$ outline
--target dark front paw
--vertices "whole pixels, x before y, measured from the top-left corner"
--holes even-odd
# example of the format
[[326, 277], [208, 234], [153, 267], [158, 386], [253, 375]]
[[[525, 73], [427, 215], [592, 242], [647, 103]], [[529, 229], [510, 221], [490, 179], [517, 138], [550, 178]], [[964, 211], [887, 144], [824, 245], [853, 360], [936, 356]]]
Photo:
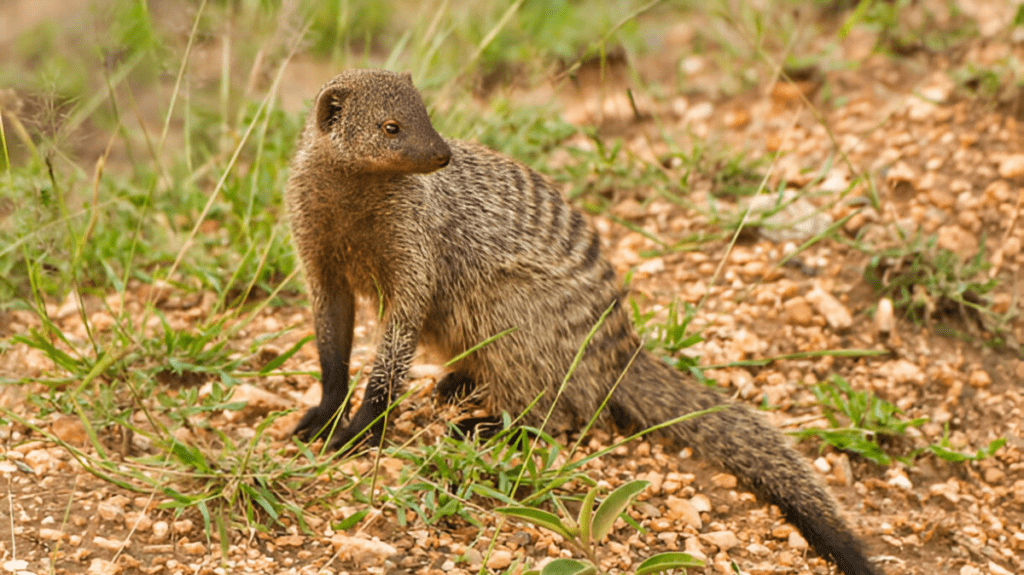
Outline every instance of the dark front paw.
[[311, 442], [320, 437], [331, 437], [334, 430], [343, 428], [339, 415], [339, 410], [319, 405], [307, 410], [292, 433], [302, 441]]

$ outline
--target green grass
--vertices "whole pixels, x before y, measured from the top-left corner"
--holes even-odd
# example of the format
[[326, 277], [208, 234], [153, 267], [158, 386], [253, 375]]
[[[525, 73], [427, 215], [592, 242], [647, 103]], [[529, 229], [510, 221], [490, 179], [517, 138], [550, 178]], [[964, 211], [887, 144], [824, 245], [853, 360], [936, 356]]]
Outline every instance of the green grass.
[[[827, 69], [853, 65], [832, 60], [829, 45], [808, 54], [797, 52], [804, 39], [822, 33], [813, 19], [800, 19], [785, 0], [758, 10], [753, 3], [712, 3], [625, 1], [590, 3], [561, 0], [474, 3], [472, 9], [456, 10], [453, 2], [388, 2], [381, 0], [283, 3], [272, 0], [194, 3], [172, 21], [140, 0], [123, 0], [84, 9], [59, 28], [45, 21], [21, 34], [0, 66], [0, 115], [0, 314], [19, 310], [34, 317], [35, 327], [0, 341], [0, 354], [18, 345], [37, 350], [54, 365], [36, 378], [14, 373], [0, 382], [29, 391], [27, 411], [1, 410], [0, 423], [16, 422], [65, 447], [87, 470], [115, 485], [154, 497], [176, 513], [199, 513], [209, 533], [245, 526], [269, 531], [290, 523], [302, 525], [310, 507], [333, 505], [338, 494], [365, 505], [388, 505], [429, 525], [444, 521], [481, 522], [495, 504], [556, 510], [569, 486], [589, 485], [582, 465], [607, 452], [590, 453], [569, 465], [574, 452], [538, 430], [525, 456], [511, 430], [482, 446], [452, 440], [387, 448], [387, 456], [406, 462], [410, 471], [381, 484], [377, 467], [363, 473], [301, 444], [275, 449], [266, 432], [278, 414], [257, 426], [254, 437], [231, 437], [212, 424], [218, 413], [240, 409], [230, 392], [241, 384], [299, 375], [282, 368], [310, 338], [295, 335], [311, 326], [284, 325], [263, 334], [258, 319], [264, 310], [306, 304], [281, 197], [303, 113], [281, 108], [282, 72], [311, 61], [325, 79], [346, 66], [380, 66], [412, 72], [443, 135], [478, 140], [551, 175], [576, 205], [605, 216], [624, 195], [645, 204], [659, 198], [698, 214], [700, 233], [662, 238], [633, 221], [615, 220], [653, 240], [659, 248], [645, 257], [702, 249], [719, 252], [748, 228], [763, 224], [763, 216], [749, 217], [738, 198], [765, 192], [774, 157], [753, 158], [716, 140], [679, 132], [660, 116], [642, 120], [657, 126], [651, 143], [666, 151], [654, 162], [631, 151], [626, 135], [566, 123], [557, 98], [524, 103], [524, 89], [550, 80], [556, 90], [570, 90], [582, 63], [603, 63], [611, 50], [622, 50], [637, 93], [662, 104], [675, 90], [693, 97], [741, 93], [785, 67], [812, 61]], [[692, 48], [720, 71], [720, 85], [647, 85], [634, 67], [673, 23], [692, 18], [708, 23], [696, 31]], [[663, 324], [636, 306], [634, 319], [652, 349], [701, 379], [697, 361], [681, 353], [700, 339], [688, 330], [695, 309], [671, 307]], [[913, 261], [911, 282], [974, 310], [988, 288], [975, 269]], [[848, 26], [899, 30], [906, 3], [863, 2]], [[86, 449], [62, 443], [36, 422], [57, 412], [79, 416], [90, 440]], [[882, 262], [869, 269], [897, 302], [913, 295], [882, 269], [914, 255], [867, 246]], [[71, 334], [54, 313], [66, 301], [85, 329]], [[129, 435], [147, 447], [123, 458], [113, 452], [116, 438]], [[351, 529], [367, 514], [359, 510], [333, 527]], [[801, 247], [840, 237], [836, 226]], [[877, 433], [878, 424], [857, 419], [854, 426]], [[818, 398], [838, 410], [834, 394]], [[181, 309], [200, 310], [184, 323]], [[919, 270], [955, 270], [953, 276]], [[302, 87], [307, 103], [316, 91]], [[548, 162], [564, 151], [557, 168]]]

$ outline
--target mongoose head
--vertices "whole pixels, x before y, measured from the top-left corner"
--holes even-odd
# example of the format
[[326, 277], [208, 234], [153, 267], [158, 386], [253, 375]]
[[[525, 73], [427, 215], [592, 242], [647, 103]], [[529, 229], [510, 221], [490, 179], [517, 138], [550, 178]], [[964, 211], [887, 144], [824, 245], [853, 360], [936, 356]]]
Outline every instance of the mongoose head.
[[410, 73], [400, 74], [382, 70], [351, 70], [342, 73], [326, 83], [318, 94], [307, 131], [315, 131], [319, 143], [329, 146], [331, 159], [343, 170], [350, 173], [386, 174], [428, 173], [447, 166], [451, 158], [451, 149], [433, 127], [420, 95], [413, 85]]

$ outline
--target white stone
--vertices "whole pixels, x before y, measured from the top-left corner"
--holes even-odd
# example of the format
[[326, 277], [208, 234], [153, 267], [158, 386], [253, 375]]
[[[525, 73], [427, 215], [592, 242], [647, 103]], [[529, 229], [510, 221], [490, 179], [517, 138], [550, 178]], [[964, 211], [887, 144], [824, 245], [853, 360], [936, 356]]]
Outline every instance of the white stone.
[[702, 528], [702, 522], [699, 511], [688, 500], [675, 497], [669, 497], [666, 501], [666, 505], [668, 509], [667, 517], [674, 520], [678, 519], [687, 525], [692, 526], [698, 530]]
[[97, 558], [93, 558], [87, 571], [87, 575], [118, 575], [123, 569], [118, 565], [108, 560]]
[[505, 550], [494, 550], [486, 562], [486, 567], [490, 569], [502, 569], [506, 568], [511, 564], [512, 558], [512, 552]]
[[814, 289], [807, 293], [805, 297], [825, 319], [829, 326], [836, 330], [844, 330], [850, 327], [853, 322], [852, 316], [849, 311], [839, 300], [823, 289], [820, 285], [816, 285]]
[[998, 172], [1001, 177], [1008, 179], [1021, 179], [1024, 175], [1024, 154], [1014, 154], [1006, 157], [1001, 161], [998, 168]]
[[722, 551], [726, 551], [741, 544], [739, 538], [731, 531], [714, 531], [716, 532], [705, 533], [699, 535], [700, 540], [710, 545], [713, 545]]
[[351, 537], [342, 533], [337, 533], [331, 538], [331, 542], [339, 556], [360, 565], [373, 564], [379, 564], [389, 557], [397, 553], [397, 548], [376, 539], [371, 540], [357, 537]]

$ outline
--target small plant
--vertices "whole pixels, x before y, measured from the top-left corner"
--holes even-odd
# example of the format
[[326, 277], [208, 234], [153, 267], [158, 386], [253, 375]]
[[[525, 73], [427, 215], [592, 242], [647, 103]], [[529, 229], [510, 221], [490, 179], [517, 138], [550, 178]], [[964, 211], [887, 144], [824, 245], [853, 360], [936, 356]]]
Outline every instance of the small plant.
[[[991, 343], [999, 343], [998, 335], [1009, 318], [994, 311], [991, 292], [999, 284], [995, 278], [989, 278], [985, 272], [990, 267], [984, 252], [984, 238], [980, 240], [978, 253], [964, 261], [951, 250], [939, 248], [935, 236], [926, 240], [916, 237], [906, 241], [899, 247], [882, 251], [872, 257], [863, 274], [864, 280], [880, 294], [891, 299], [895, 307], [916, 323], [929, 322], [936, 318], [956, 316], [969, 328], [977, 328], [997, 335]], [[943, 331], [956, 335], [957, 331], [945, 325]]]
[[[396, 506], [401, 511], [411, 510], [430, 526], [451, 517], [459, 517], [471, 524], [478, 525], [470, 499], [474, 497], [483, 497], [509, 504], [515, 501], [514, 496], [521, 492], [530, 493], [538, 504], [553, 498], [551, 492], [558, 487], [580, 477], [581, 471], [565, 469], [558, 464], [564, 453], [562, 446], [551, 436], [532, 428], [512, 426], [506, 414], [505, 428], [486, 442], [468, 441], [460, 437], [444, 436], [435, 444], [419, 446], [403, 445], [388, 449], [388, 456], [407, 462], [402, 468], [401, 478], [397, 487], [384, 486], [388, 503]], [[405, 526], [406, 514], [400, 511], [397, 516], [400, 525]], [[527, 453], [520, 449], [531, 442]]]
[[[552, 513], [531, 507], [514, 506], [498, 508], [498, 512], [527, 521], [558, 534], [585, 556], [585, 561], [562, 558], [549, 562], [541, 571], [530, 571], [526, 574], [547, 575], [593, 575], [606, 572], [599, 567], [597, 547], [611, 530], [615, 521], [625, 510], [637, 495], [649, 486], [648, 481], [638, 480], [621, 485], [613, 491], [594, 509], [599, 488], [593, 486], [584, 497], [578, 517], [574, 520], [567, 517], [563, 519]], [[642, 575], [692, 567], [703, 567], [703, 562], [686, 553], [668, 552], [649, 557], [641, 563], [635, 571], [636, 575]], [[569, 515], [564, 507], [560, 505], [563, 515]]]
[[699, 365], [699, 357], [686, 355], [681, 352], [704, 340], [699, 333], [689, 333], [690, 324], [696, 313], [694, 306], [684, 302], [681, 311], [676, 301], [670, 303], [666, 311], [666, 320], [662, 323], [651, 323], [656, 313], [652, 310], [642, 312], [636, 302], [631, 299], [630, 303], [633, 314], [633, 322], [639, 334], [644, 341], [646, 349], [652, 352], [677, 369], [688, 373], [704, 384], [714, 383], [706, 377]]
[[[855, 453], [880, 465], [889, 465], [893, 460], [879, 443], [879, 438], [893, 438], [903, 436], [908, 427], [918, 427], [927, 421], [926, 417], [903, 421], [899, 416], [902, 412], [897, 406], [879, 398], [870, 392], [853, 390], [845, 379], [834, 374], [828, 381], [816, 385], [811, 389], [824, 408], [824, 415], [832, 426], [827, 429], [808, 429], [795, 433], [801, 437], [816, 437], [838, 449]], [[836, 415], [843, 415], [848, 422], [845, 426]]]
[[[807, 429], [793, 433], [800, 438], [817, 437], [824, 443], [841, 450], [851, 452], [880, 465], [887, 466], [895, 459], [909, 465], [920, 454], [929, 452], [944, 460], [952, 462], [975, 461], [991, 456], [1007, 442], [1005, 438], [997, 439], [973, 455], [960, 453], [952, 448], [948, 438], [948, 427], [941, 441], [922, 448], [910, 450], [906, 455], [893, 457], [881, 445], [905, 434], [908, 428], [921, 426], [928, 418], [902, 419], [902, 411], [896, 405], [879, 398], [870, 392], [853, 390], [849, 383], [839, 375], [834, 375], [827, 381], [816, 385], [811, 389], [824, 408], [824, 414], [832, 426], [827, 429]], [[848, 422], [845, 426], [836, 415], [842, 415]]]
[[931, 444], [924, 449], [938, 457], [947, 461], [956, 463], [966, 461], [978, 461], [993, 456], [996, 451], [1004, 445], [1007, 441], [1005, 437], [997, 439], [991, 442], [985, 447], [980, 449], [974, 455], [962, 453], [954, 449], [949, 440], [949, 432], [948, 423], [944, 428], [943, 438], [937, 443]]

